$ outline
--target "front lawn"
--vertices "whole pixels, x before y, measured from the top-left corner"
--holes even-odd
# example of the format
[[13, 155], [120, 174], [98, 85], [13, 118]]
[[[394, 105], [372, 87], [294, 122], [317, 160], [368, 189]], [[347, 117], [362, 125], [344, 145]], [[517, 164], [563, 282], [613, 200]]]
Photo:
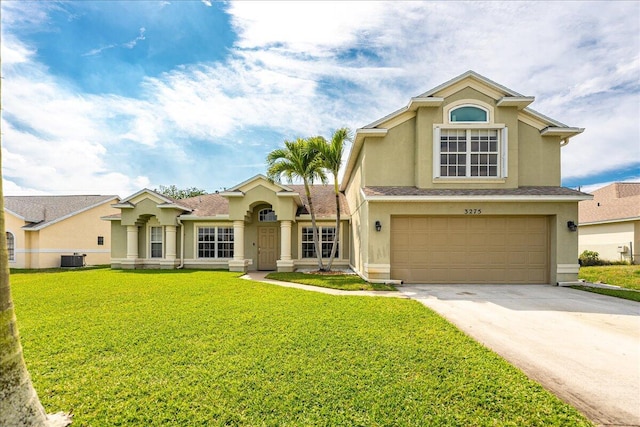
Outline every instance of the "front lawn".
[[500, 426], [592, 425], [573, 408], [554, 397], [495, 354], [475, 342], [421, 304], [410, 300], [327, 295], [239, 279], [235, 273], [194, 271], [131, 272], [103, 270], [13, 274], [11, 280], [25, 358], [42, 402], [48, 412], [74, 411], [74, 426], [232, 425], [245, 426]]
[[370, 283], [364, 280], [360, 276], [353, 274], [316, 274], [296, 272], [292, 273], [275, 272], [267, 274], [266, 278], [281, 281], [298, 283], [315, 286], [343, 290], [364, 290], [387, 291], [395, 291], [396, 289], [393, 285]]
[[599, 266], [581, 267], [579, 271], [579, 278], [592, 283], [604, 283], [630, 289], [640, 290], [640, 265], [613, 265], [609, 266]]

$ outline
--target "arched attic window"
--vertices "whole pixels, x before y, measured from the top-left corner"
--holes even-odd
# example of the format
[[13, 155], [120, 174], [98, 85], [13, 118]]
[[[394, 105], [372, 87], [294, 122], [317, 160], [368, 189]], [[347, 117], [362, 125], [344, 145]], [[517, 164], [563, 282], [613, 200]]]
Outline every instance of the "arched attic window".
[[450, 111], [450, 122], [464, 122], [462, 123], [475, 122], [488, 123], [489, 119], [489, 115], [487, 110], [481, 107], [473, 105], [464, 105], [459, 107], [455, 108]]
[[258, 218], [259, 222], [273, 222], [277, 221], [277, 218], [275, 212], [270, 208], [266, 208], [259, 211]]

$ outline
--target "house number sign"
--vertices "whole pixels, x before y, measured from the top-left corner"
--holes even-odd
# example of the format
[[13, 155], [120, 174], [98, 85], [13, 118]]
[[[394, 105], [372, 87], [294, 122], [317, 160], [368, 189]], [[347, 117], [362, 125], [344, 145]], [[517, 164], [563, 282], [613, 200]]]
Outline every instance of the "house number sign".
[[464, 214], [467, 215], [478, 215], [482, 213], [482, 210], [480, 209], [464, 209]]

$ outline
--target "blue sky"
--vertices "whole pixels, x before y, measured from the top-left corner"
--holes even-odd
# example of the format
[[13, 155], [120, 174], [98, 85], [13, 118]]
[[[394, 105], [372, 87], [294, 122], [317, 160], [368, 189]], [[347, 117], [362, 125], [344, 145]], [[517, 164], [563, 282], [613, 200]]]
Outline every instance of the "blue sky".
[[328, 137], [338, 127], [360, 128], [406, 105], [410, 99], [470, 69], [519, 93], [537, 97], [531, 108], [568, 125], [587, 129], [562, 149], [563, 185], [589, 191], [613, 181], [640, 181], [640, 2], [257, 2], [163, 1], [1, 1], [2, 117], [2, 152], [4, 187], [6, 195], [51, 194], [116, 194], [124, 197], [144, 188], [172, 184], [212, 191], [228, 188], [266, 170], [265, 156], [285, 140], [320, 134]]

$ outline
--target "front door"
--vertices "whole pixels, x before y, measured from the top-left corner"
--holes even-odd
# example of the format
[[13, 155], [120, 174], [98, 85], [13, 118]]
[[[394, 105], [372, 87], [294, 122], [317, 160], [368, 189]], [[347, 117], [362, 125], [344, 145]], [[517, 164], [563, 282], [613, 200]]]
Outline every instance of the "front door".
[[276, 270], [277, 266], [276, 262], [277, 260], [277, 227], [259, 227], [258, 245], [258, 270]]

